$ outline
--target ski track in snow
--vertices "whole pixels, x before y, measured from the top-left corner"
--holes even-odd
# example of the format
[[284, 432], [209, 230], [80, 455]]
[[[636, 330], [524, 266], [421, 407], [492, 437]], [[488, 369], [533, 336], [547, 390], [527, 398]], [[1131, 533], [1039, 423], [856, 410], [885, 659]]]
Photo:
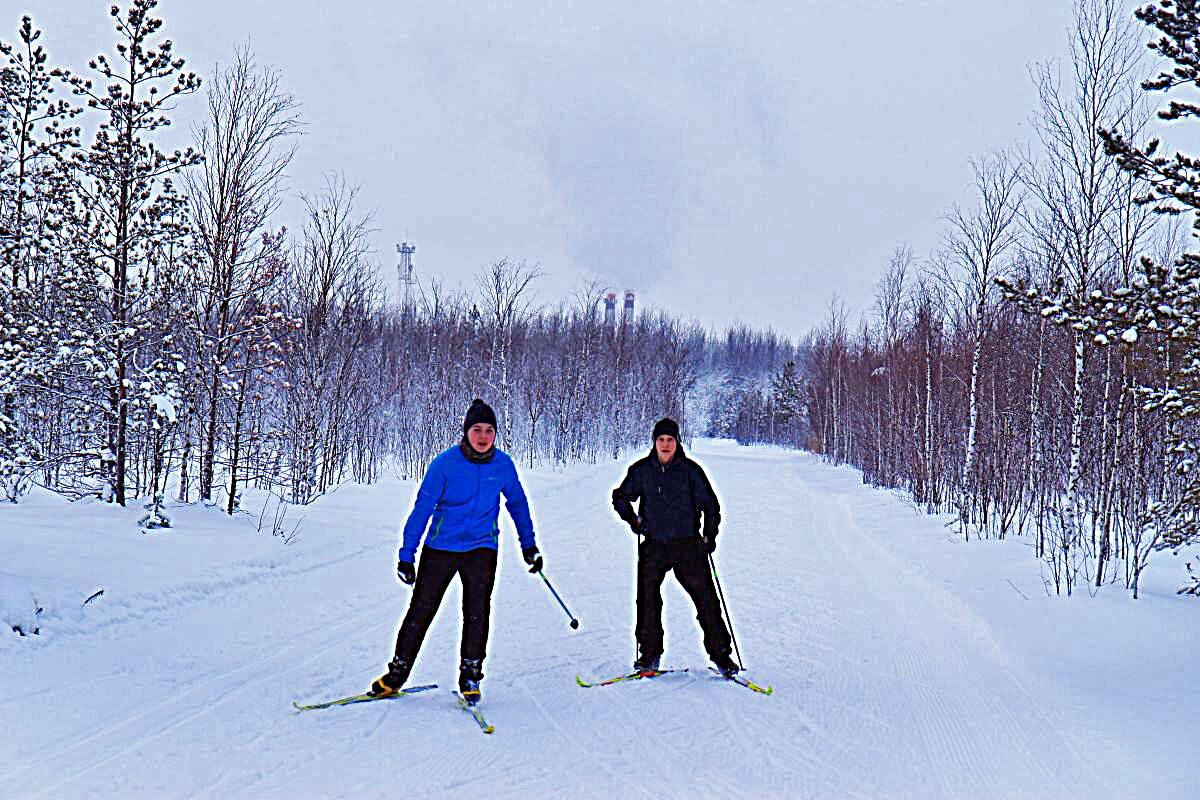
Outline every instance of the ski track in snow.
[[765, 698], [708, 673], [692, 606], [672, 577], [665, 583], [666, 666], [689, 666], [690, 672], [606, 687], [578, 688], [574, 677], [605, 678], [626, 671], [632, 658], [634, 538], [612, 513], [607, 498], [625, 470], [625, 461], [527, 477], [548, 576], [582, 624], [575, 632], [541, 580], [527, 574], [505, 516], [482, 708], [497, 732], [485, 737], [453, 700], [460, 609], [457, 585], [447, 593], [410, 683], [439, 682], [440, 689], [392, 701], [293, 714], [291, 700], [319, 700], [363, 691], [386, 663], [410, 592], [394, 580], [395, 535], [412, 498], [369, 487], [326, 499], [309, 509], [308, 537], [330, 536], [330, 546], [273, 561], [245, 560], [224, 579], [186, 583], [127, 600], [98, 624], [10, 659], [0, 698], [0, 797], [306, 798], [311, 797], [683, 797], [918, 798], [1183, 796], [1184, 766], [1174, 776], [1112, 775], [1128, 744], [1111, 731], [1092, 738], [1076, 704], [1060, 703], [1037, 663], [1003, 645], [1005, 641], [955, 588], [904, 553], [913, 534], [947, 537], [897, 496], [863, 487], [857, 473], [796, 452], [704, 442], [696, 451], [722, 499], [724, 519], [716, 563], [749, 678], [776, 690]]

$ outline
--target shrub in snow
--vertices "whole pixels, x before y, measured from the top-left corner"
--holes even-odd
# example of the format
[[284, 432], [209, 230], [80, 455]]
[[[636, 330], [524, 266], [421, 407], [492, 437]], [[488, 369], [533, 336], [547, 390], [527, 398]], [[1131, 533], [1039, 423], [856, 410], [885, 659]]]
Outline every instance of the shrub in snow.
[[40, 635], [40, 627], [38, 619], [44, 610], [38, 603], [35, 596], [33, 599], [33, 619], [27, 624], [9, 622], [12, 631], [23, 637], [29, 635]]
[[1182, 587], [1178, 590], [1177, 594], [1188, 594], [1194, 596], [1200, 597], [1200, 570], [1194, 570], [1191, 562], [1187, 562], [1186, 567], [1191, 581], [1190, 585]]
[[171, 520], [163, 511], [163, 494], [156, 494], [151, 502], [148, 503], [144, 506], [148, 513], [139, 520], [139, 525], [144, 529], [166, 528], [171, 527]]
[[10, 458], [0, 459], [0, 491], [9, 502], [15, 503], [28, 492], [31, 485], [32, 473], [30, 466], [30, 460], [25, 454]]

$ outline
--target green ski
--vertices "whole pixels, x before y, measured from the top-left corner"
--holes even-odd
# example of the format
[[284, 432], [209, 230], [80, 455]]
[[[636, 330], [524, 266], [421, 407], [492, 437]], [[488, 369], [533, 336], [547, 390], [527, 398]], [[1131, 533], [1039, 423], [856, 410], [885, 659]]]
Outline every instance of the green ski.
[[394, 694], [379, 696], [367, 694], [360, 694], [315, 704], [303, 705], [293, 701], [293, 705], [298, 712], [302, 711], [329, 708], [329, 707], [384, 700], [395, 699], [403, 696], [437, 688], [437, 684], [430, 684], [405, 688]]
[[633, 672], [608, 679], [592, 683], [586, 682], [578, 675], [576, 679], [578, 686], [585, 688], [590, 688], [598, 686], [607, 686], [626, 681], [640, 680], [646, 678], [653, 678], [668, 673], [687, 672], [687, 668], [680, 669], [671, 669], [648, 671], [639, 671]]
[[459, 707], [471, 714], [483, 733], [491, 735], [494, 731], [494, 726], [490, 725], [476, 706], [478, 705], [468, 702], [458, 691], [452, 691], [458, 702]]
[[769, 695], [773, 694], [773, 687], [763, 687], [756, 684], [736, 673], [727, 675], [719, 670], [709, 666], [710, 670], [720, 677], [724, 679], [738, 684], [754, 691], [765, 695]]

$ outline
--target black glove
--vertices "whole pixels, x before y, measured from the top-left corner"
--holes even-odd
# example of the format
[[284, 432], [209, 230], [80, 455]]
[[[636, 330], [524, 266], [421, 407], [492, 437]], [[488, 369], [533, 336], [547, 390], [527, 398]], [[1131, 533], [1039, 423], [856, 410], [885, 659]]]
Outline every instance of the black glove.
[[716, 546], [716, 533], [711, 533], [705, 535], [702, 541], [701, 546], [705, 554], [709, 554], [710, 555], [715, 552]]
[[543, 566], [543, 560], [537, 546], [523, 549], [522, 553], [525, 563], [531, 566], [529, 570], [530, 573], [537, 573], [541, 571]]
[[398, 561], [397, 566], [397, 575], [400, 581], [408, 585], [413, 585], [416, 580], [416, 573], [415, 566], [412, 562], [402, 561]]
[[629, 523], [631, 530], [637, 534], [644, 534], [646, 531], [646, 527], [644, 522], [641, 517], [637, 517], [635, 520]]

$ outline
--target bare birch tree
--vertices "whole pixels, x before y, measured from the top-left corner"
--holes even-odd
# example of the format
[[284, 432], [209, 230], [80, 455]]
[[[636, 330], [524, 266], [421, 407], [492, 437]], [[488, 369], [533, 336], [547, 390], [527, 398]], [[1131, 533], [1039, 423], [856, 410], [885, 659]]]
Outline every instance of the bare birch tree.
[[[530, 309], [529, 287], [541, 274], [540, 268], [522, 263], [514, 264], [502, 259], [490, 266], [476, 281], [484, 307], [484, 316], [491, 328], [489, 368], [490, 384], [499, 396], [502, 420], [512, 436], [514, 422], [510, 368], [512, 343], [514, 328], [525, 321]], [[508, 447], [520, 447], [520, 442], [513, 438]]]
[[979, 409], [980, 365], [984, 346], [999, 299], [999, 290], [994, 280], [1004, 272], [1006, 254], [1019, 240], [1018, 214], [1021, 204], [1019, 171], [1010, 159], [1001, 154], [972, 162], [978, 205], [973, 212], [955, 208], [948, 217], [951, 227], [944, 256], [934, 263], [934, 271], [946, 298], [952, 301], [947, 310], [958, 319], [958, 328], [970, 334], [970, 354], [967, 422], [964, 435], [959, 514], [961, 533], [969, 539], [969, 527], [983, 511], [979, 506], [975, 469]]
[[[198, 246], [204, 257], [197, 300], [197, 389], [204, 393], [197, 411], [202, 421], [199, 480], [200, 499], [211, 499], [218, 451], [218, 433], [227, 394], [230, 364], [237, 356], [235, 342], [258, 309], [254, 307], [283, 272], [270, 266], [279, 259], [280, 237], [266, 235], [268, 220], [278, 207], [284, 174], [295, 149], [289, 142], [300, 130], [296, 100], [282, 88], [276, 71], [256, 66], [251, 52], [241, 48], [229, 66], [218, 69], [209, 87], [207, 120], [196, 136], [206, 161], [186, 179]], [[181, 463], [181, 500], [188, 496], [188, 457]], [[194, 412], [190, 403], [186, 416]]]
[[1064, 560], [1065, 590], [1071, 592], [1075, 573], [1087, 556], [1076, 551], [1082, 543], [1080, 481], [1082, 466], [1089, 324], [1079, 317], [1091, 293], [1113, 274], [1116, 260], [1105, 231], [1127, 198], [1121, 196], [1118, 165], [1105, 154], [1100, 131], [1106, 125], [1128, 130], [1138, 109], [1130, 100], [1130, 88], [1136, 84], [1141, 49], [1119, 0], [1078, 0], [1070, 45], [1071, 79], [1066, 85], [1054, 67], [1045, 63], [1034, 70], [1041, 108], [1034, 122], [1044, 151], [1027, 184], [1050, 224], [1063, 233], [1061, 271], [1056, 278], [1061, 288], [1063, 312], [1056, 315], [1059, 322], [1071, 326], [1073, 362], [1069, 464], [1062, 506], [1057, 556]]

